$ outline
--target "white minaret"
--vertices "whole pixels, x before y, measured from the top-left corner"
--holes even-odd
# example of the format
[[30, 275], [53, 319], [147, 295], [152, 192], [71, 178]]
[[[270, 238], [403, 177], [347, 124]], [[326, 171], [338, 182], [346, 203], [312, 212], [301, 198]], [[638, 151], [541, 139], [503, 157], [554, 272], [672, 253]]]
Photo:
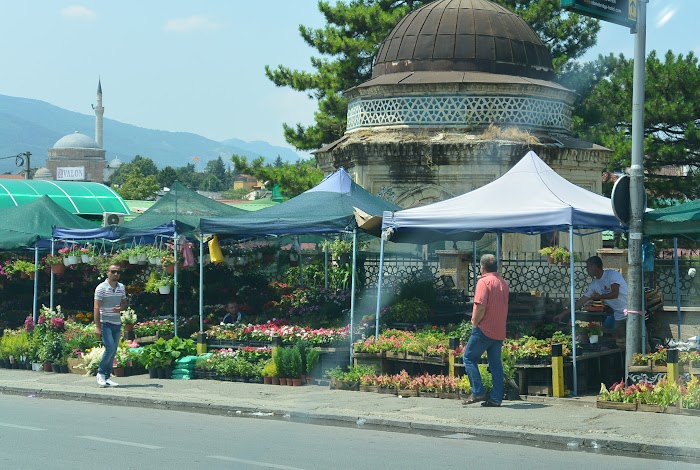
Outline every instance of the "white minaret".
[[93, 106], [94, 112], [95, 110], [96, 119], [95, 140], [100, 147], [103, 148], [103, 120], [104, 108], [102, 105], [102, 98], [101, 81], [98, 77], [97, 102], [96, 106]]

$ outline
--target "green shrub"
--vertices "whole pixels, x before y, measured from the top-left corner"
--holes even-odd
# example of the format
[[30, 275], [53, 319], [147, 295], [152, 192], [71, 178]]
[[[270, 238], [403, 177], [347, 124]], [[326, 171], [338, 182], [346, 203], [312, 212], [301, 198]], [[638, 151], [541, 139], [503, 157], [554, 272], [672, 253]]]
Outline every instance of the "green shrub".
[[400, 300], [390, 307], [388, 312], [385, 316], [384, 321], [386, 323], [423, 323], [428, 321], [429, 308], [427, 304], [422, 300], [418, 298], [412, 298]]

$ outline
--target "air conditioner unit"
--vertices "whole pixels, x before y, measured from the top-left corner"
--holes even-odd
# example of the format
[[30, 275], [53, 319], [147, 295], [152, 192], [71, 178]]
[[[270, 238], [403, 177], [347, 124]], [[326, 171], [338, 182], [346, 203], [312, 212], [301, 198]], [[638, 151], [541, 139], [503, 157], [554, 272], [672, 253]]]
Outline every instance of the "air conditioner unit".
[[123, 225], [125, 221], [125, 214], [110, 212], [103, 212], [103, 226], [114, 225]]

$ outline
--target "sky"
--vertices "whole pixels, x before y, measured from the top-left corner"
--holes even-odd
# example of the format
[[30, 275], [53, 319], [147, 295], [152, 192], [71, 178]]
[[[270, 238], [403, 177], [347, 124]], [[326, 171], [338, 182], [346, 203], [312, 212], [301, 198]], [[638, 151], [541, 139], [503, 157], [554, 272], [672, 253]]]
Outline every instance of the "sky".
[[[322, 27], [325, 23], [315, 0], [268, 0], [264, 2], [235, 0], [162, 0], [78, 1], [43, 0], [39, 2], [20, 0], [0, 0], [0, 62], [3, 72], [0, 76], [0, 94], [41, 100], [69, 110], [92, 115], [98, 76], [101, 80], [106, 118], [150, 129], [191, 132], [215, 140], [238, 138], [246, 141], [263, 140], [275, 145], [288, 146], [283, 138], [282, 123], [312, 125], [316, 103], [303, 93], [277, 87], [264, 76], [265, 65], [313, 71], [309, 59], [318, 53], [303, 42], [297, 26]], [[663, 53], [670, 49], [677, 53], [700, 52], [700, 37], [693, 34], [694, 24], [700, 16], [700, 0], [650, 0], [648, 7], [647, 52], [653, 49]], [[601, 54], [622, 53], [627, 57], [633, 57], [634, 39], [628, 28], [604, 22], [596, 45], [581, 59], [590, 60]]]

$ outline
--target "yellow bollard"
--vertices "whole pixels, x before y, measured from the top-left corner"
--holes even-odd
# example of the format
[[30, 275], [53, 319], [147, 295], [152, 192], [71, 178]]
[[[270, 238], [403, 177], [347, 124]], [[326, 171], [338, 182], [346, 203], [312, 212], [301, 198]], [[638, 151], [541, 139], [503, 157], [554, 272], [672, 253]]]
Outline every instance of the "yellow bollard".
[[668, 349], [667, 352], [667, 378], [668, 382], [677, 383], [679, 376], [678, 351], [677, 349]]
[[[455, 358], [454, 354], [448, 354], [448, 377], [455, 377]], [[453, 353], [459, 344], [458, 338], [450, 337], [449, 340], [449, 349]]]
[[200, 331], [197, 335], [197, 340], [196, 347], [197, 355], [201, 355], [206, 353], [207, 349], [206, 334]]
[[565, 396], [564, 374], [563, 369], [563, 351], [562, 344], [553, 344], [552, 347], [552, 393], [553, 397], [561, 397]]

